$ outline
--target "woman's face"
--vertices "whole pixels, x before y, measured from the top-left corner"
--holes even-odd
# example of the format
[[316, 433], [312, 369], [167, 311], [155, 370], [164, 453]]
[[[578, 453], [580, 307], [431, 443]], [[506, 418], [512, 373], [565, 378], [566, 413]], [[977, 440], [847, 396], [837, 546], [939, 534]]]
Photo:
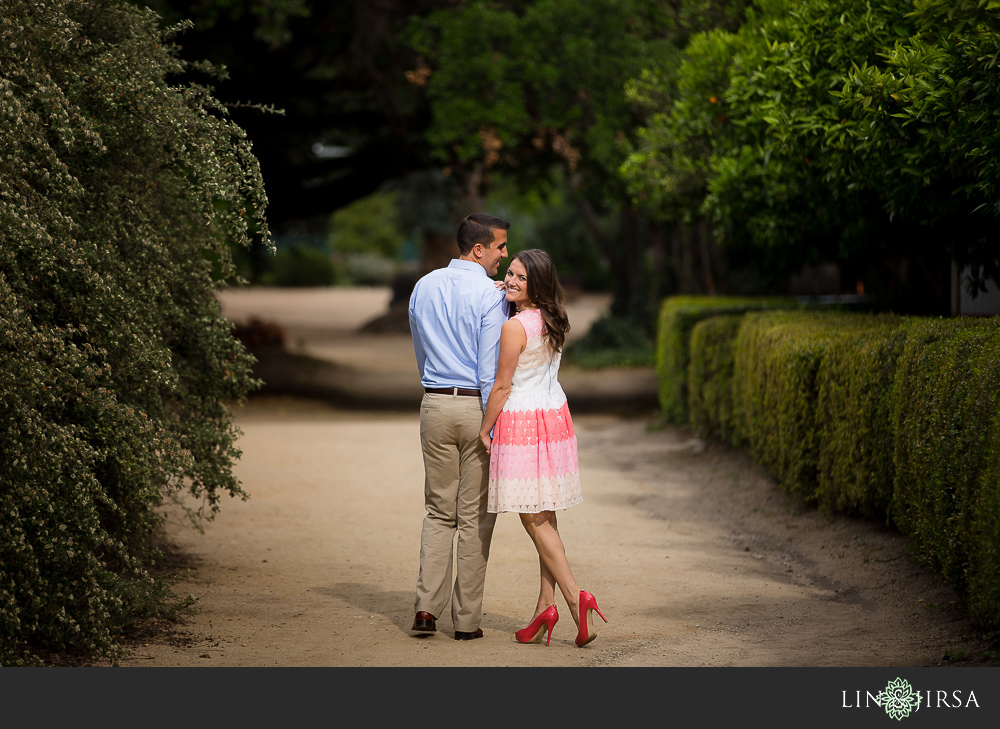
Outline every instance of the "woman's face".
[[528, 286], [526, 269], [519, 259], [514, 258], [511, 262], [505, 277], [504, 282], [506, 289], [506, 299], [514, 304], [519, 309], [530, 303], [528, 296]]

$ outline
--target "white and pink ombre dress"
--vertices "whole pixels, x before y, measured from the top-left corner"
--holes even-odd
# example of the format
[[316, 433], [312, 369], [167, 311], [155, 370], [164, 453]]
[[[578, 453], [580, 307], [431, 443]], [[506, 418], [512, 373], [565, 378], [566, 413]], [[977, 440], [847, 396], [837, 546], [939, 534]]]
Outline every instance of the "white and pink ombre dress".
[[512, 380], [511, 391], [494, 427], [490, 461], [488, 511], [492, 513], [507, 512], [534, 513], [568, 508], [582, 501], [576, 438], [565, 394], [557, 378], [562, 353], [550, 351], [543, 336], [545, 325], [538, 309], [527, 309], [514, 317], [524, 328], [527, 338], [526, 347], [520, 355]]

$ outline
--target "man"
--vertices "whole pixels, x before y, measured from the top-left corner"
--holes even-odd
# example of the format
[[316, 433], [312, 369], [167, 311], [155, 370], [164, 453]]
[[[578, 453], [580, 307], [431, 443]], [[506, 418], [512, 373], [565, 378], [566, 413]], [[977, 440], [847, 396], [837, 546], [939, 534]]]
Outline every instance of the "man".
[[[489, 457], [479, 438], [483, 409], [495, 380], [500, 332], [506, 317], [503, 293], [489, 277], [497, 273], [501, 259], [506, 257], [508, 222], [492, 215], [479, 213], [467, 216], [458, 229], [459, 258], [419, 279], [409, 302], [409, 319], [418, 367], [424, 391], [420, 413], [420, 433], [425, 471], [425, 515], [421, 534], [420, 565], [416, 591], [414, 631], [436, 631], [436, 620], [449, 605], [457, 641], [482, 637], [481, 620], [486, 568], [496, 515], [487, 513], [487, 496]], [[453, 548], [457, 533], [455, 578], [452, 584]]]

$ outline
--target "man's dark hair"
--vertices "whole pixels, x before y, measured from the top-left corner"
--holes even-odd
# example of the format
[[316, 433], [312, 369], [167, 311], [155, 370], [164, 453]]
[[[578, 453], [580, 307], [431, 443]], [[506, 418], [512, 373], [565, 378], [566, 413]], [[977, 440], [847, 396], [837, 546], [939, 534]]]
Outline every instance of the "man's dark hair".
[[457, 239], [460, 255], [467, 255], [475, 245], [480, 244], [488, 249], [495, 239], [493, 230], [499, 230], [508, 231], [511, 223], [503, 219], [486, 213], [475, 213], [465, 217], [458, 230]]

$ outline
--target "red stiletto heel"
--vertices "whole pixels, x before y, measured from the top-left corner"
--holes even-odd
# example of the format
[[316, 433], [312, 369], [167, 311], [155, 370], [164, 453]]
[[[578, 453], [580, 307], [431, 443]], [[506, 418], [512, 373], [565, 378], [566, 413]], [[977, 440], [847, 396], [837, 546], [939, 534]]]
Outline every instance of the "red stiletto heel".
[[543, 631], [547, 634], [546, 645], [549, 645], [553, 628], [558, 620], [558, 612], [555, 605], [552, 605], [541, 613], [525, 628], [515, 632], [516, 640], [520, 643], [537, 643], [541, 642]]
[[580, 593], [579, 604], [580, 628], [574, 643], [580, 648], [591, 642], [597, 637], [593, 627], [592, 612], [595, 610], [605, 623], [608, 622], [599, 609], [595, 597], [582, 589]]

